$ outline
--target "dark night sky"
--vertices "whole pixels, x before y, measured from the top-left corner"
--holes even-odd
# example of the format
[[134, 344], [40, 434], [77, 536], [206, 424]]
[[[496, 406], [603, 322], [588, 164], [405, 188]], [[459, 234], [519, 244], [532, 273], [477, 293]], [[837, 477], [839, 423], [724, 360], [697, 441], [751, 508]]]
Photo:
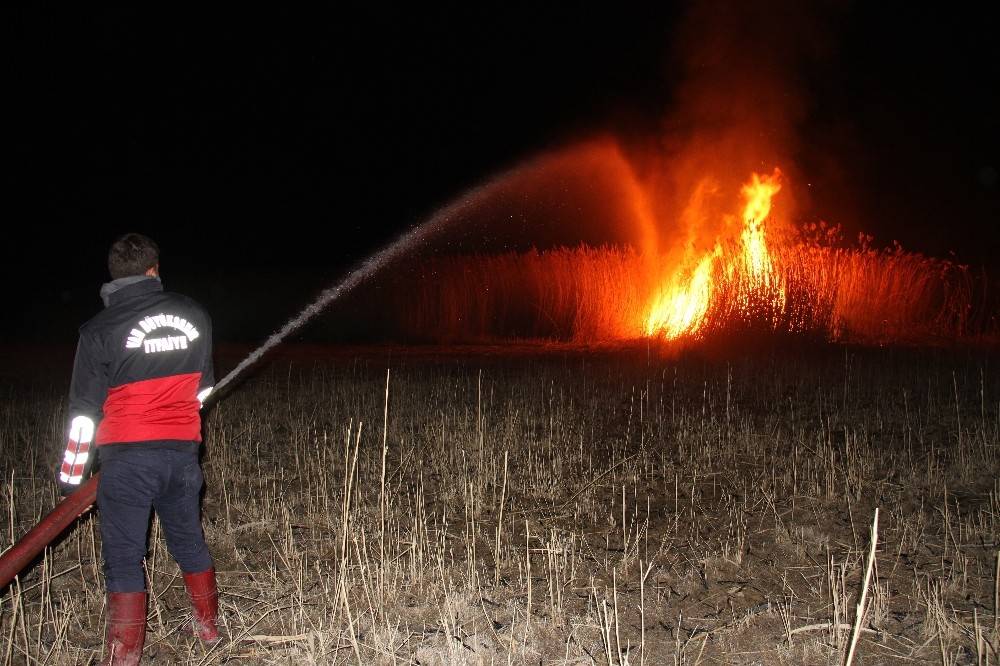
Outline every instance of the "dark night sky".
[[[655, 3], [594, 10], [579, 7], [374, 10], [337, 9], [315, 14], [275, 8], [172, 14], [164, 10], [25, 9], [14, 23], [13, 58], [8, 67], [6, 159], [12, 177], [4, 233], [4, 279], [15, 305], [3, 336], [73, 343], [77, 325], [96, 311], [107, 245], [118, 234], [136, 229], [155, 237], [164, 251], [164, 281], [209, 305], [221, 338], [255, 340], [267, 334], [350, 266], [472, 184], [538, 151], [598, 131], [654, 134], [672, 102], [678, 75], [670, 47], [686, 4]], [[881, 241], [996, 268], [1000, 251], [1000, 152], [998, 146], [1000, 60], [990, 22], [977, 11], [860, 2], [825, 8], [828, 46], [796, 72], [807, 104], [800, 128], [799, 168], [813, 180], [813, 215], [836, 219], [848, 201], [851, 215]]]

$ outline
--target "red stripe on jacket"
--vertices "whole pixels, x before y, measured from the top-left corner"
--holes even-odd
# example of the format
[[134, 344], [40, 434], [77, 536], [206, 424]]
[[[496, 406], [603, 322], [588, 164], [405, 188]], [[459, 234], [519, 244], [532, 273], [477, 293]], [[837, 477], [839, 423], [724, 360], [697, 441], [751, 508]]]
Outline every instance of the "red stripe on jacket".
[[113, 443], [165, 440], [201, 441], [200, 404], [196, 397], [202, 373], [196, 372], [128, 383], [109, 390], [103, 409], [104, 415], [97, 428], [96, 441], [97, 446]]

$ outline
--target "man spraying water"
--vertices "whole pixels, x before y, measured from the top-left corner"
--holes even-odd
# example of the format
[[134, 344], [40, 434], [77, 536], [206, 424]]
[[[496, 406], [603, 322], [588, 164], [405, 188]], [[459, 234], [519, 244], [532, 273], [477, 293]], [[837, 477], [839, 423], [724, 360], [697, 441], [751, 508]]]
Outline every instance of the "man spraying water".
[[[33, 559], [96, 501], [101, 510], [104, 558], [109, 597], [108, 664], [137, 664], [144, 640], [145, 585], [141, 567], [151, 509], [158, 511], [170, 551], [181, 566], [194, 608], [195, 632], [204, 640], [217, 641], [217, 593], [213, 566], [205, 548], [197, 508], [198, 491], [203, 483], [197, 460], [200, 425], [198, 406], [215, 397], [270, 350], [343, 295], [487, 199], [528, 168], [522, 165], [501, 173], [463, 194], [362, 262], [318, 296], [213, 386], [210, 321], [202, 309], [188, 298], [163, 292], [159, 279], [159, 251], [154, 241], [134, 233], [122, 238], [112, 247], [109, 260], [113, 281], [101, 289], [108, 308], [83, 327], [71, 393], [70, 438], [59, 473], [60, 488], [69, 495], [0, 557], [0, 590], [10, 583]], [[97, 449], [101, 452], [103, 471], [86, 482]], [[105, 483], [104, 475], [125, 479]]]
[[101, 473], [97, 493], [108, 604], [108, 631], [104, 666], [133, 665], [140, 661], [144, 642], [147, 594], [143, 567], [151, 512], [155, 510], [162, 526], [169, 551], [180, 566], [193, 608], [195, 634], [207, 642], [217, 641], [218, 596], [213, 562], [207, 548], [200, 523], [199, 496], [204, 481], [197, 456], [201, 439], [200, 408], [214, 385], [210, 319], [202, 307], [187, 297], [164, 291], [159, 275], [159, 249], [155, 242], [141, 234], [128, 234], [113, 242], [107, 259], [112, 280], [100, 289], [105, 309], [81, 327], [69, 397], [69, 441], [57, 476], [62, 495], [75, 493], [89, 474], [99, 450]]

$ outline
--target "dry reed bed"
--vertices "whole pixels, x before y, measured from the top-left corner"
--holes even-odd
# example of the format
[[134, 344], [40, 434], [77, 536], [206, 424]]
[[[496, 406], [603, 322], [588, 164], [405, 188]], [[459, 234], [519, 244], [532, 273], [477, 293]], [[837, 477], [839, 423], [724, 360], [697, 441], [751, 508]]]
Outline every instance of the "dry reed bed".
[[[155, 531], [147, 565], [152, 593], [146, 663], [609, 664], [839, 664], [846, 656], [875, 506], [881, 508], [874, 572], [854, 663], [997, 664], [996, 579], [1000, 518], [1000, 380], [991, 369], [997, 360], [982, 354], [839, 348], [757, 353], [721, 362], [692, 351], [673, 359], [642, 352], [422, 359], [407, 357], [273, 362], [215, 406], [207, 422], [205, 525], [218, 566], [228, 640], [209, 652], [182, 633], [187, 608], [179, 575]], [[95, 520], [88, 518], [0, 598], [3, 663], [62, 664], [97, 663], [104, 609]], [[1, 407], [5, 512], [0, 527], [4, 548], [55, 502], [49, 468], [62, 446], [61, 379], [20, 386]]]

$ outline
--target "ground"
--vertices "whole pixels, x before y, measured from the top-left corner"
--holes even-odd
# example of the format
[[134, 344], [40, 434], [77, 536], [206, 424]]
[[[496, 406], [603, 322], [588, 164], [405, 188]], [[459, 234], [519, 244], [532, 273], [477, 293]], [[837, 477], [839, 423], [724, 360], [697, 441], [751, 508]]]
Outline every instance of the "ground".
[[[873, 349], [775, 343], [748, 349], [692, 348], [667, 354], [653, 346], [612, 349], [506, 347], [472, 350], [283, 350], [218, 398], [206, 416], [204, 526], [219, 573], [226, 640], [210, 649], [184, 634], [189, 612], [178, 572], [154, 523], [147, 566], [152, 594], [145, 664], [842, 664], [846, 659], [873, 536], [876, 545], [854, 663], [997, 664], [997, 554], [1000, 547], [1000, 384], [994, 352], [968, 349]], [[84, 664], [100, 660], [104, 615], [98, 517], [90, 513], [0, 596], [3, 663]], [[2, 442], [4, 486], [0, 546], [6, 548], [57, 501], [52, 471], [62, 451], [69, 363], [37, 364], [23, 356], [5, 359]], [[220, 375], [240, 358], [220, 358]]]

